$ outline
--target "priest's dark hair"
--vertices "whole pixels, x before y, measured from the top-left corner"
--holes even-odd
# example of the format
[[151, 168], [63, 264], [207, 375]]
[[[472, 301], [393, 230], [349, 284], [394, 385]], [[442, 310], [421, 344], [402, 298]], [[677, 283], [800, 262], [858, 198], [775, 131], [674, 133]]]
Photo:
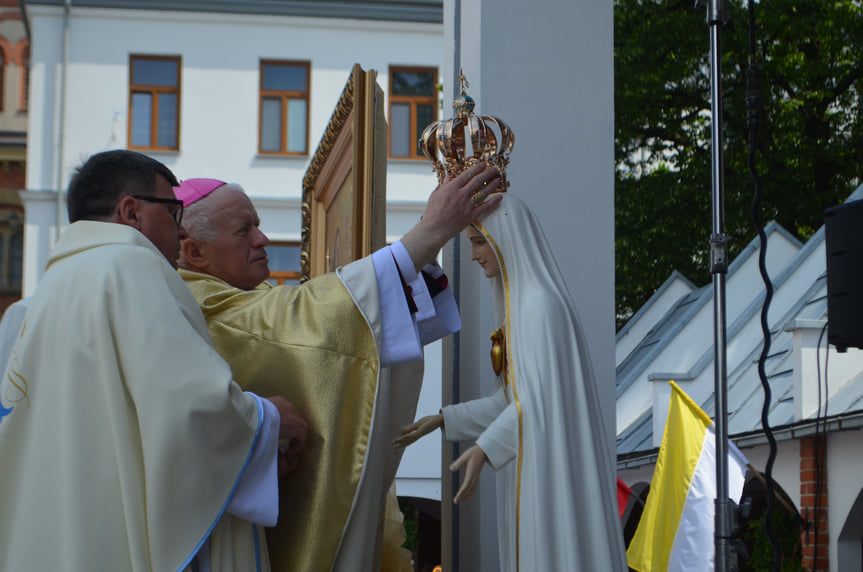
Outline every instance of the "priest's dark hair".
[[111, 216], [118, 202], [123, 196], [132, 195], [154, 196], [158, 176], [164, 177], [172, 187], [180, 185], [175, 176], [163, 163], [141, 153], [119, 149], [94, 154], [77, 168], [70, 182], [67, 193], [67, 209], [70, 222], [81, 220], [102, 220]]

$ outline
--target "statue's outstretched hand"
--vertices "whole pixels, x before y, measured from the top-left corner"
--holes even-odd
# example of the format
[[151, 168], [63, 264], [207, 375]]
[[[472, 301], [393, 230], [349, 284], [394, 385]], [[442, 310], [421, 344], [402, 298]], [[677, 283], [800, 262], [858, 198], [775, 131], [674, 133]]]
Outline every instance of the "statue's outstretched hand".
[[394, 440], [393, 443], [396, 447], [405, 447], [415, 442], [422, 437], [430, 433], [439, 428], [443, 427], [444, 423], [443, 414], [438, 414], [424, 417], [410, 425], [402, 428], [402, 435]]
[[461, 500], [466, 500], [474, 494], [478, 485], [481, 471], [488, 458], [484, 452], [478, 445], [474, 445], [466, 451], [450, 465], [450, 470], [456, 473], [463, 465], [465, 468], [465, 475], [462, 484], [453, 500], [454, 504], [458, 504]]

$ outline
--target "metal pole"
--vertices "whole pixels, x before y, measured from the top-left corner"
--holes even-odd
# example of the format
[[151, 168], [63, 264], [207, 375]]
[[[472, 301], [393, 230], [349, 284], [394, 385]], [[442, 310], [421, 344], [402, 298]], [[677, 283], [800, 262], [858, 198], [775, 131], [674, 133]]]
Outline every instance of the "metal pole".
[[59, 238], [65, 217], [65, 210], [63, 190], [62, 186], [63, 182], [65, 123], [65, 113], [70, 36], [70, 24], [72, 0], [65, 0], [64, 8], [61, 64], [60, 68], [58, 112], [57, 116], [58, 128], [55, 154], [56, 184], [57, 191], [56, 200], [56, 221], [55, 238]]
[[731, 558], [729, 541], [733, 523], [734, 507], [728, 500], [727, 431], [727, 376], [726, 341], [726, 276], [728, 267], [727, 238], [724, 232], [724, 196], [722, 136], [721, 45], [720, 28], [727, 18], [724, 0], [709, 0], [708, 21], [710, 36], [711, 140], [712, 227], [711, 242], [711, 271], [713, 279], [714, 329], [715, 414], [716, 487], [714, 533], [715, 543], [714, 570], [722, 572], [736, 570]]
[[[453, 101], [458, 92], [459, 78], [461, 71], [461, 0], [455, 0], [453, 25], [454, 43], [452, 81], [449, 100]], [[442, 502], [447, 502], [451, 513], [451, 523], [450, 536], [452, 560], [450, 571], [459, 572], [461, 559], [460, 546], [459, 506], [452, 503], [452, 498], [442, 498]], [[452, 403], [457, 403], [461, 401], [460, 389], [460, 333], [456, 332], [452, 337], [453, 350], [452, 393]], [[461, 284], [460, 275], [461, 268], [460, 245], [460, 235], [456, 234], [453, 241], [453, 266], [452, 270], [453, 288], [456, 298], [456, 302], [460, 305]], [[454, 442], [449, 445], [450, 455], [449, 463], [441, 469], [445, 476], [448, 471], [448, 466], [460, 456], [459, 442]], [[450, 473], [450, 489], [454, 495], [459, 488], [459, 472]]]

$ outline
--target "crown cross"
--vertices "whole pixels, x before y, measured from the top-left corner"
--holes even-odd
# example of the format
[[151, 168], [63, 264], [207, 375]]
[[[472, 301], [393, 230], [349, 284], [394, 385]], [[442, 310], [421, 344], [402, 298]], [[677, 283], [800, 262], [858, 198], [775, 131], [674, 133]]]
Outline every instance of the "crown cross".
[[460, 94], [466, 94], [466, 89], [470, 87], [470, 85], [467, 80], [461, 69], [460, 68], [460, 72], [458, 80], [460, 87]]
[[448, 176], [454, 177], [475, 164], [483, 162], [496, 166], [501, 174], [501, 190], [506, 191], [508, 187], [505, 172], [514, 143], [514, 134], [506, 123], [494, 116], [478, 116], [473, 113], [476, 103], [466, 92], [469, 85], [461, 69], [459, 76], [460, 93], [453, 102], [455, 117], [435, 122], [426, 127], [419, 141], [420, 148], [428, 159], [432, 161], [434, 171], [440, 183]]

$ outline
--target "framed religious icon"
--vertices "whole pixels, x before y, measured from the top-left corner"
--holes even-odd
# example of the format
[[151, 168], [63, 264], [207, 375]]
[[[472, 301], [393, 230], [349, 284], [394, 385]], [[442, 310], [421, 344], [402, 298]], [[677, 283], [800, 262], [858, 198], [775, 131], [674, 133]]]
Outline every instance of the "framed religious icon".
[[356, 63], [303, 179], [302, 218], [301, 281], [333, 271], [338, 267], [368, 255], [385, 244], [386, 188], [386, 145], [387, 129], [384, 114], [383, 91], [377, 83], [375, 70], [365, 71]]

